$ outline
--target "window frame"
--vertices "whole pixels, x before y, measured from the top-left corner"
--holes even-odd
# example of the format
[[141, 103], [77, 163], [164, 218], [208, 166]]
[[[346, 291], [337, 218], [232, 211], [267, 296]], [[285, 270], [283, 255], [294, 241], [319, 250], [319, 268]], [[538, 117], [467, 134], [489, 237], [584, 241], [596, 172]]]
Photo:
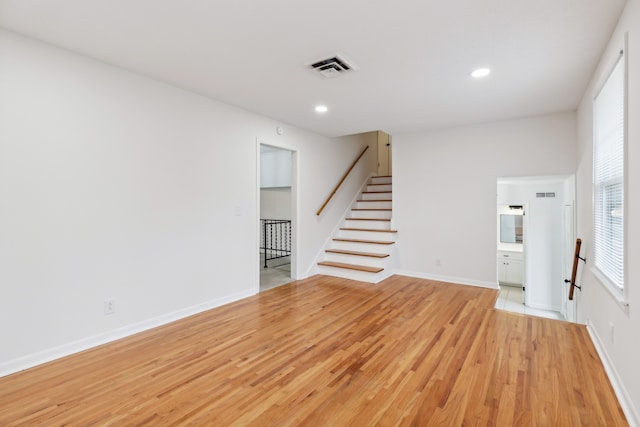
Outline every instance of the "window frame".
[[[593, 110], [592, 117], [593, 121], [592, 152], [593, 156], [592, 179], [592, 216], [594, 251], [594, 259], [591, 270], [596, 278], [624, 309], [628, 309], [627, 252], [627, 239], [628, 205], [627, 201], [628, 183], [627, 157], [628, 141], [628, 81], [627, 34], [625, 34], [621, 48], [617, 50], [614, 58], [609, 62], [609, 66], [603, 74], [599, 83], [596, 87], [592, 99]], [[622, 99], [622, 176], [611, 178], [597, 182], [596, 177], [596, 123], [596, 100], [616, 69], [621, 60], [622, 62]], [[599, 195], [607, 196], [607, 190], [618, 185], [623, 185], [621, 194], [622, 202], [622, 250], [621, 285], [617, 284], [615, 279], [613, 279], [596, 264], [596, 247], [603, 236], [599, 236], [598, 230], [603, 229], [597, 225], [598, 215], [602, 219], [611, 221], [614, 217], [612, 209], [612, 214], [597, 215]], [[613, 229], [605, 227], [605, 232]]]

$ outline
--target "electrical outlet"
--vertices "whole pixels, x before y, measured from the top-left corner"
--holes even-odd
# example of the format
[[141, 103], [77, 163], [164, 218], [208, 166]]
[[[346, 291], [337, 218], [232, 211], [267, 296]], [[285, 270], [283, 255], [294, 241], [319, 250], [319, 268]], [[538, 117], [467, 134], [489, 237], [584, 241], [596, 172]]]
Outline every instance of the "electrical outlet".
[[436, 258], [435, 260], [435, 264], [438, 268], [439, 267], [442, 265], [441, 260], [440, 258]]
[[115, 301], [114, 299], [104, 300], [104, 314], [107, 315], [114, 314], [115, 312]]

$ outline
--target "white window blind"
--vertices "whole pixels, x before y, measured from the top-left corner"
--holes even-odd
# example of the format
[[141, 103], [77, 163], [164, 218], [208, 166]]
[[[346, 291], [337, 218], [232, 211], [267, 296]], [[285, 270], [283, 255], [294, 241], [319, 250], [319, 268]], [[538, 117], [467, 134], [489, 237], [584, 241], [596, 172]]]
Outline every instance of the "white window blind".
[[593, 103], [594, 127], [593, 159], [594, 209], [594, 266], [614, 285], [622, 291], [624, 284], [624, 169], [625, 137], [625, 59], [622, 51], [613, 69], [595, 98]]

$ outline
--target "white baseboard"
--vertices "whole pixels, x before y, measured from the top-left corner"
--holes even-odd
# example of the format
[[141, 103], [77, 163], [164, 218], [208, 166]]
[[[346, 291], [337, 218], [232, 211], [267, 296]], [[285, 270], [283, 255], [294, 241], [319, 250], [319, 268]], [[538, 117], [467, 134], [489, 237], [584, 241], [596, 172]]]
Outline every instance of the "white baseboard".
[[254, 290], [249, 290], [229, 295], [173, 312], [162, 315], [86, 338], [58, 346], [12, 360], [0, 364], [0, 377], [8, 375], [67, 356], [101, 345], [141, 332], [179, 320], [256, 294]]
[[542, 310], [550, 311], [554, 311], [561, 312], [562, 308], [563, 307], [558, 307], [550, 305], [544, 304], [538, 304], [535, 302], [530, 302], [526, 304], [529, 307]]
[[640, 426], [640, 418], [637, 409], [634, 407], [633, 402], [607, 352], [590, 318], [587, 322], [587, 330], [603, 364], [608, 377], [610, 381], [624, 413], [630, 426], [635, 427]]
[[482, 281], [475, 280], [471, 279], [447, 276], [443, 276], [426, 273], [406, 271], [404, 270], [396, 270], [394, 274], [431, 280], [465, 285], [472, 286], [494, 289], [499, 289], [498, 284], [494, 282]]

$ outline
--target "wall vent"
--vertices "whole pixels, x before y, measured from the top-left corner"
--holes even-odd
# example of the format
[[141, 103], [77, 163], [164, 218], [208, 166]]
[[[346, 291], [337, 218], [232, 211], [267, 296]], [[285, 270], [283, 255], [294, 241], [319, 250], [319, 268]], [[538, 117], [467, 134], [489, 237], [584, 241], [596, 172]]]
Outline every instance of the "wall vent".
[[537, 198], [554, 198], [556, 197], [556, 193], [554, 192], [537, 192], [536, 195]]
[[317, 61], [316, 61], [308, 66], [326, 78], [331, 78], [336, 77], [351, 71], [355, 71], [359, 68], [343, 56], [343, 55], [337, 54], [331, 57]]

